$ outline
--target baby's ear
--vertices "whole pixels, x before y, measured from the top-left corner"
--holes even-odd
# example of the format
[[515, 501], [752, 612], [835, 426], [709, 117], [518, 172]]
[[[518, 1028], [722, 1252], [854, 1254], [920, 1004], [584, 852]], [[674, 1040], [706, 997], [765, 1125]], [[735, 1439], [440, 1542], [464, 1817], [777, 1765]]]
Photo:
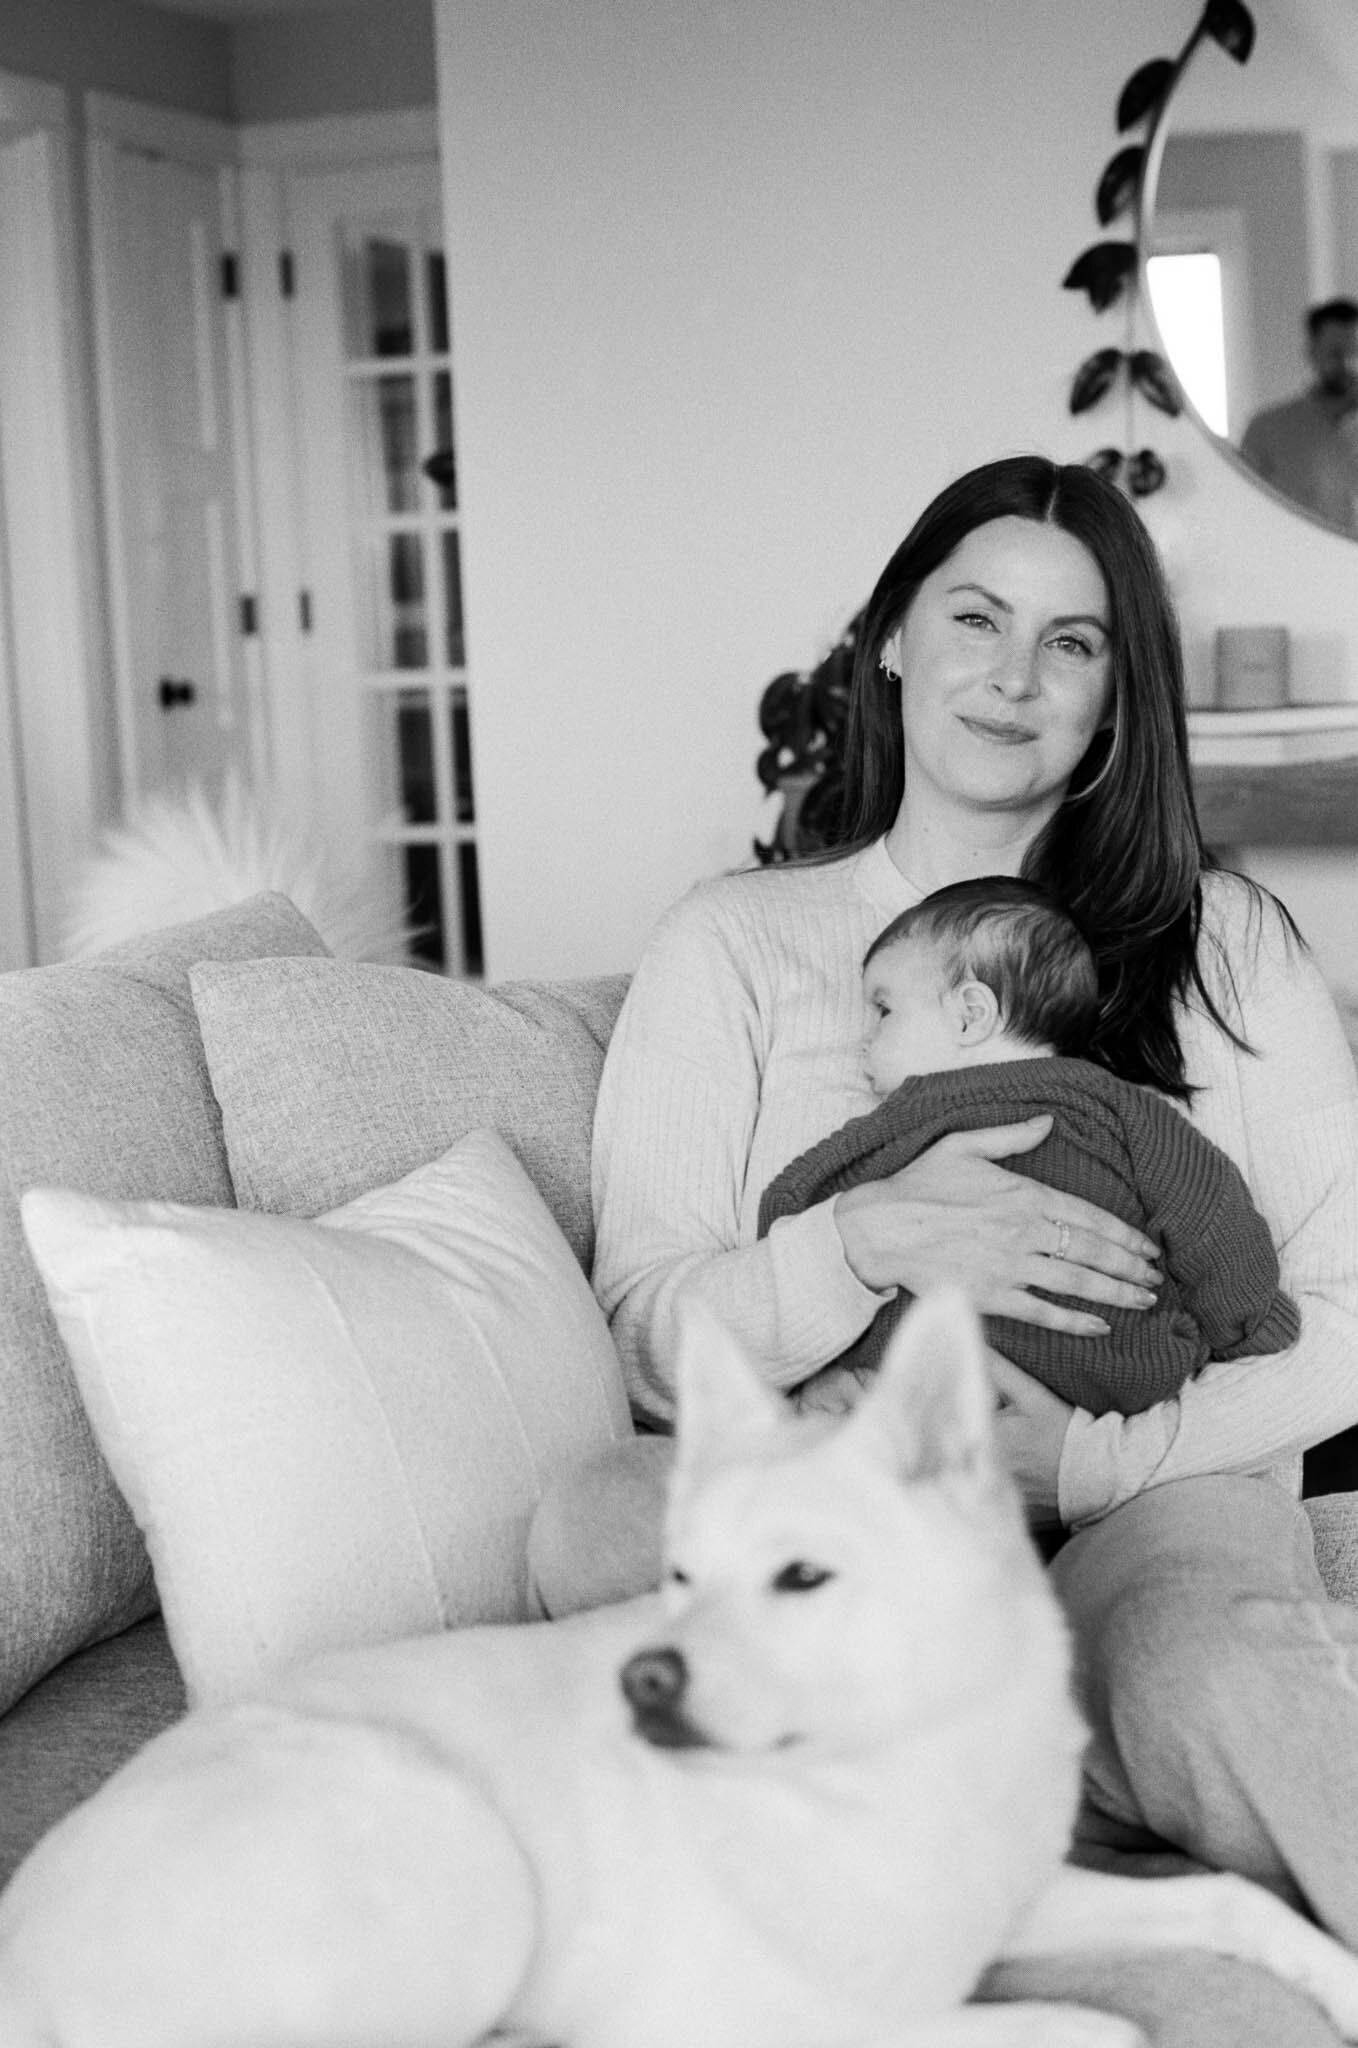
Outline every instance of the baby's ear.
[[986, 1042], [1002, 1027], [998, 1001], [993, 990], [985, 983], [973, 979], [964, 981], [949, 993], [949, 1000], [961, 1043], [976, 1045]]

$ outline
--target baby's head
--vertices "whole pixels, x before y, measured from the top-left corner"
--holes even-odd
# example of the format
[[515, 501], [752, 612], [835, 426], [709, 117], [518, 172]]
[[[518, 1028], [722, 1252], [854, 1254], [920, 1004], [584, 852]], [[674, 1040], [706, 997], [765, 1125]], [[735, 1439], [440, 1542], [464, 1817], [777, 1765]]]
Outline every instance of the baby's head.
[[909, 1077], [973, 1064], [1056, 1054], [1086, 1056], [1099, 1011], [1097, 972], [1091, 949], [1071, 918], [1036, 884], [992, 875], [943, 887], [895, 919], [877, 937], [864, 958], [864, 992], [871, 1016], [864, 1047], [865, 1074], [875, 1093], [886, 1096]]

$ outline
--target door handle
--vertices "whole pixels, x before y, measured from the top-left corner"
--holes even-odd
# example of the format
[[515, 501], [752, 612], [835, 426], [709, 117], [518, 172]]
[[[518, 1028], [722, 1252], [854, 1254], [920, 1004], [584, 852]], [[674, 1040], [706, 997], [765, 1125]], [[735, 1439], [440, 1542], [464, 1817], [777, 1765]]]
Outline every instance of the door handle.
[[197, 691], [196, 685], [189, 679], [161, 676], [157, 688], [157, 696], [160, 707], [166, 712], [179, 705], [187, 705], [196, 701]]

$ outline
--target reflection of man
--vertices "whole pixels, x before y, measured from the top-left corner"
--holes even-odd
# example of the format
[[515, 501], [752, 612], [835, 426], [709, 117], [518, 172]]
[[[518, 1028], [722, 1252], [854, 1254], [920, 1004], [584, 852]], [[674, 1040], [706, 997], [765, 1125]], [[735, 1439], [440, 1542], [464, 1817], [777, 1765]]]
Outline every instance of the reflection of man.
[[1312, 307], [1306, 315], [1307, 352], [1315, 376], [1311, 388], [1294, 399], [1260, 411], [1248, 425], [1241, 444], [1244, 457], [1276, 489], [1334, 526], [1358, 536], [1358, 302], [1338, 297]]

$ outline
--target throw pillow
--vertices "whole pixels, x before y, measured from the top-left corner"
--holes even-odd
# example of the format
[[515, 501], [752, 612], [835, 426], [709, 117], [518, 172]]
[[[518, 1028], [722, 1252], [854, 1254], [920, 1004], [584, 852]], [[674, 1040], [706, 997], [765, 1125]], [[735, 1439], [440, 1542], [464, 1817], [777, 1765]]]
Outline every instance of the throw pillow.
[[144, 937], [91, 959], [0, 974], [0, 1416], [0, 1713], [61, 1661], [155, 1610], [155, 1590], [144, 1544], [96, 1446], [20, 1226], [18, 1195], [29, 1185], [58, 1183], [109, 1199], [161, 1196], [194, 1203], [231, 1203], [233, 1195], [186, 975], [200, 959], [325, 952], [313, 926], [280, 895], [264, 895], [202, 919]]
[[314, 1221], [156, 1202], [111, 1203], [64, 1191], [29, 1191], [23, 1219], [97, 1436], [148, 1542], [170, 1639], [194, 1704], [237, 1697], [300, 1655], [481, 1621], [526, 1619], [531, 1611], [525, 1555], [526, 1528], [547, 1478], [631, 1431], [613, 1346], [587, 1283], [526, 1175], [493, 1132], [474, 1132], [435, 1162]]
[[586, 1271], [594, 1248], [588, 1164], [594, 1104], [606, 1044], [625, 989], [624, 978], [556, 984], [505, 984], [490, 990], [405, 968], [327, 960], [204, 966], [193, 978], [193, 991], [238, 1201], [242, 1207], [309, 1217], [401, 1176], [477, 1126], [497, 1129], [526, 1168]]

